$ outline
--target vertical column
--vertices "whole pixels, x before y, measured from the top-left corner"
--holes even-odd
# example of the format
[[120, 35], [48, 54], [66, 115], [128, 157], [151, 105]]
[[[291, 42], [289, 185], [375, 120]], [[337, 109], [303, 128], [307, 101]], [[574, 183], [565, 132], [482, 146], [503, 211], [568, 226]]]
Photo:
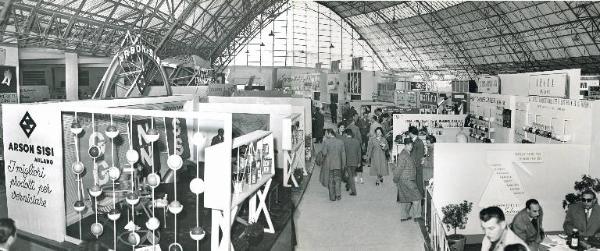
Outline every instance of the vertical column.
[[65, 84], [66, 100], [78, 100], [78, 54], [70, 52], [65, 52]]

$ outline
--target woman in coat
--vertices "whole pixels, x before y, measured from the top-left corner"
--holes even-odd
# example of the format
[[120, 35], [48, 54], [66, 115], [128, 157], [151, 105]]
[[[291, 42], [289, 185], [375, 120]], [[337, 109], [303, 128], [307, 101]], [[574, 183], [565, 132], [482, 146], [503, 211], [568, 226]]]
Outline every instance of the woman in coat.
[[388, 162], [386, 158], [386, 153], [389, 148], [387, 141], [384, 137], [382, 127], [375, 128], [375, 135], [369, 139], [368, 147], [366, 156], [367, 160], [370, 160], [370, 176], [377, 176], [376, 186], [383, 182], [383, 176], [389, 175], [388, 166]]
[[416, 170], [414, 162], [410, 155], [413, 146], [413, 142], [411, 138], [406, 138], [403, 140], [404, 148], [398, 156], [395, 167], [393, 171], [394, 175], [394, 182], [396, 183], [398, 191], [398, 201], [401, 206], [401, 221], [409, 220], [412, 218], [417, 218], [421, 217], [421, 206], [420, 201], [422, 196], [417, 187], [416, 181]]
[[436, 137], [432, 135], [427, 135], [426, 138], [426, 142], [425, 146], [426, 148], [426, 152], [427, 152], [424, 159], [423, 168], [423, 178], [425, 182], [429, 181], [433, 176], [433, 172], [434, 150], [434, 143], [436, 143]]

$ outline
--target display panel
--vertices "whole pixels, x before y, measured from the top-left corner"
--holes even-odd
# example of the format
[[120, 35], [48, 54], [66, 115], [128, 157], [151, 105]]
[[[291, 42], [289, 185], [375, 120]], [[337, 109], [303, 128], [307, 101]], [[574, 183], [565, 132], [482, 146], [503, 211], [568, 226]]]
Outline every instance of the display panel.
[[[195, 242], [206, 234], [205, 229], [210, 229], [211, 222], [210, 209], [204, 207], [203, 193], [204, 189], [204, 149], [215, 141], [211, 139], [217, 135], [219, 129], [225, 129], [224, 121], [206, 119], [200, 120], [175, 117], [159, 117], [133, 116], [87, 113], [63, 113], [63, 131], [65, 146], [65, 202], [67, 223], [66, 232], [68, 237], [85, 240], [97, 238], [114, 248], [123, 249], [158, 246], [165, 251], [174, 246], [181, 246], [184, 250], [200, 248], [210, 249], [210, 241]], [[176, 237], [179, 233], [184, 233], [184, 237]]]

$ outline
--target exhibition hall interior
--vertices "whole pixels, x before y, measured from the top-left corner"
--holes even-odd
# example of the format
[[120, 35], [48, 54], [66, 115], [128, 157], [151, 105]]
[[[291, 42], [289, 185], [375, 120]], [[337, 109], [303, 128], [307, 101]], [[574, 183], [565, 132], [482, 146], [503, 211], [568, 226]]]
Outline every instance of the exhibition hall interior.
[[0, 9], [0, 251], [100, 250], [169, 251], [213, 250], [336, 251], [368, 250], [435, 251], [548, 251], [600, 249], [600, 106], [600, 1], [321, 1], [295, 0], [1, 0]]

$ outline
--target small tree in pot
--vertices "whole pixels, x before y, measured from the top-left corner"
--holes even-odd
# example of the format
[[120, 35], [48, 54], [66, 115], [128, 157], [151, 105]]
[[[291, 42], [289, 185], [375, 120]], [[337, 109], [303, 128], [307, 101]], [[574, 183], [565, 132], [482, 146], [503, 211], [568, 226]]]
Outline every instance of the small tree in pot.
[[460, 251], [464, 250], [465, 236], [457, 234], [457, 229], [465, 229], [466, 224], [468, 220], [468, 215], [472, 210], [472, 203], [465, 200], [459, 204], [450, 204], [442, 208], [443, 217], [442, 221], [448, 229], [448, 231], [453, 230], [454, 234], [447, 236], [448, 242], [452, 250]]

